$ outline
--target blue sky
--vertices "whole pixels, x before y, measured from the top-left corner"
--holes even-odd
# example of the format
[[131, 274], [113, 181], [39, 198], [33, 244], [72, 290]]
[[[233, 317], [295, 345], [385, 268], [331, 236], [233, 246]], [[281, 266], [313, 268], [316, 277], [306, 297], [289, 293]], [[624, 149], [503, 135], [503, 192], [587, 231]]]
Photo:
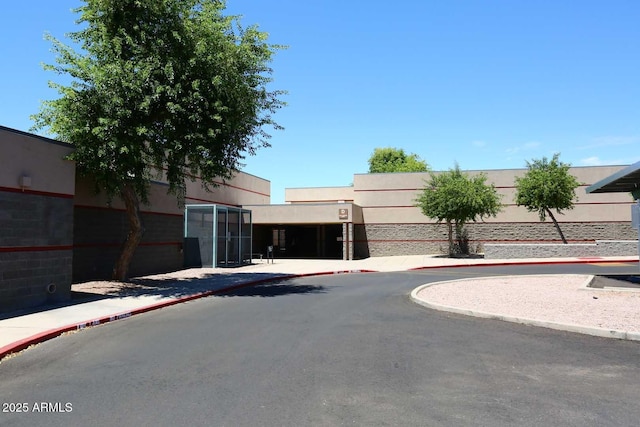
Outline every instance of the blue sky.
[[[463, 169], [493, 169], [525, 167], [525, 161], [560, 152], [562, 160], [573, 165], [628, 164], [640, 161], [640, 3], [636, 0], [446, 0], [347, 1], [327, 0], [227, 0], [228, 13], [243, 15], [243, 25], [256, 24], [270, 35], [271, 42], [290, 46], [275, 57], [273, 88], [288, 90], [287, 106], [275, 116], [286, 130], [273, 133], [272, 146], [246, 159], [244, 171], [272, 180], [272, 203], [283, 203], [285, 187], [349, 186], [354, 174], [367, 172], [367, 160], [375, 147], [398, 147], [419, 155], [435, 170], [447, 169], [457, 161]], [[46, 31], [59, 38], [76, 29], [73, 9], [81, 4], [80, 0], [36, 0], [3, 4], [0, 31], [2, 65], [0, 72], [0, 125], [27, 131], [32, 126], [29, 116], [38, 111], [40, 101], [57, 97], [46, 83], [56, 75], [42, 71], [41, 62], [53, 62], [49, 44], [42, 37]]]

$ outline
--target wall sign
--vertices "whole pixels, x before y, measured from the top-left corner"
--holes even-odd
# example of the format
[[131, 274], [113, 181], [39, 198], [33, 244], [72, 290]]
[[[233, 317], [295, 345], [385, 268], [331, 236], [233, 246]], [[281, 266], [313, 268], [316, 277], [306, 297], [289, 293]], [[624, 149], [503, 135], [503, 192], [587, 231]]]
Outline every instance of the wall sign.
[[348, 220], [349, 218], [349, 213], [348, 209], [340, 208], [339, 211], [339, 219], [342, 220]]

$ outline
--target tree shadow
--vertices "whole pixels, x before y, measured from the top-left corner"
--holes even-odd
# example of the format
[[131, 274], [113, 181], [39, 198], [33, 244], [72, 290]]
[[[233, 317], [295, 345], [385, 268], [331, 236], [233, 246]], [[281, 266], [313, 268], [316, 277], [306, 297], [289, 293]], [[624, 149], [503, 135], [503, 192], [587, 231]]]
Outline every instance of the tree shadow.
[[236, 288], [228, 291], [223, 291], [218, 294], [218, 296], [225, 297], [275, 297], [296, 294], [312, 294], [327, 293], [327, 287], [320, 285], [300, 285], [294, 284], [289, 280], [258, 284], [245, 287]]
[[462, 259], [484, 259], [484, 255], [482, 254], [438, 254], [440, 255], [435, 255], [434, 258], [438, 258], [443, 259], [441, 258]]
[[249, 272], [239, 273], [210, 273], [191, 278], [175, 278], [171, 277], [147, 278], [135, 278], [125, 282], [106, 281], [92, 282], [72, 285], [69, 299], [59, 302], [49, 302], [35, 307], [0, 313], [0, 320], [8, 319], [106, 299], [130, 297], [153, 296], [161, 298], [181, 298], [204, 293], [208, 293], [226, 297], [236, 296], [273, 297], [295, 294], [327, 293], [327, 288], [320, 285], [298, 285], [292, 282], [294, 275], [282, 273], [255, 273]]
[[4, 320], [17, 317], [53, 310], [72, 306], [105, 299], [111, 298], [110, 296], [101, 294], [85, 292], [72, 291], [70, 293], [70, 298], [64, 301], [48, 302], [32, 307], [0, 313], [0, 320]]
[[178, 298], [204, 293], [220, 294], [226, 296], [260, 296], [271, 297], [289, 294], [304, 294], [326, 292], [323, 286], [296, 285], [288, 281], [295, 276], [282, 273], [212, 273], [193, 278], [140, 278], [132, 279], [126, 282], [108, 282], [108, 288], [102, 292], [106, 297], [129, 297], [152, 296]]

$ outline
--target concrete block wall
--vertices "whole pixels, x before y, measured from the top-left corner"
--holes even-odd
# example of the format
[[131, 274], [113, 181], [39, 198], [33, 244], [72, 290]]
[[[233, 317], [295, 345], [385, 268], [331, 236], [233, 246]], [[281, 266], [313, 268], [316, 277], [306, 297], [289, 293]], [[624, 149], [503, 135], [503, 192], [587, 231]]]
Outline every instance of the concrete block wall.
[[484, 250], [485, 259], [503, 259], [536, 258], [571, 257], [593, 257], [616, 256], [633, 256], [638, 254], [638, 241], [597, 241], [591, 244], [486, 244]]
[[[125, 211], [117, 209], [75, 206], [73, 257], [73, 283], [94, 280], [106, 280], [111, 278], [113, 268], [128, 233], [128, 221]], [[130, 277], [177, 270], [183, 268], [183, 216], [179, 215], [143, 212], [141, 217], [146, 230], [141, 243], [134, 255], [129, 272]]]
[[[354, 228], [355, 258], [361, 258], [372, 256], [415, 255], [423, 254], [446, 253], [448, 249], [448, 238], [446, 224], [389, 224], [357, 224]], [[486, 243], [552, 243], [561, 241], [552, 222], [537, 223], [471, 223], [467, 225], [472, 252], [483, 252]], [[637, 232], [632, 228], [630, 223], [612, 222], [593, 223], [561, 223], [561, 229], [569, 241], [575, 243], [589, 243], [605, 239], [628, 240], [637, 239]]]
[[[74, 199], [75, 213], [73, 282], [110, 279], [114, 265], [128, 232], [128, 222], [123, 202], [118, 198], [109, 200], [104, 193], [95, 194], [95, 186], [90, 178], [78, 179]], [[176, 197], [167, 193], [168, 186], [161, 182], [151, 184], [148, 206], [140, 205], [145, 231], [142, 242], [135, 252], [129, 271], [129, 277], [179, 270], [184, 267], [184, 208], [180, 206]], [[233, 180], [214, 188], [212, 192], [206, 192], [198, 181], [187, 183], [187, 193], [185, 202], [189, 204], [216, 204], [236, 206], [243, 203], [268, 203], [270, 199], [270, 181], [240, 172]]]
[[[73, 207], [71, 198], [52, 197], [19, 192], [0, 191], [0, 311], [32, 307], [48, 302], [64, 301], [70, 297], [71, 280]], [[52, 288], [47, 289], [51, 285], [55, 285], [55, 292], [49, 292]]]
[[638, 240], [597, 240], [596, 243], [598, 248], [598, 252], [599, 256], [631, 256], [638, 255]]
[[575, 257], [598, 257], [597, 244], [546, 244], [486, 244], [484, 248], [484, 253], [485, 259], [508, 259], [531, 258]]

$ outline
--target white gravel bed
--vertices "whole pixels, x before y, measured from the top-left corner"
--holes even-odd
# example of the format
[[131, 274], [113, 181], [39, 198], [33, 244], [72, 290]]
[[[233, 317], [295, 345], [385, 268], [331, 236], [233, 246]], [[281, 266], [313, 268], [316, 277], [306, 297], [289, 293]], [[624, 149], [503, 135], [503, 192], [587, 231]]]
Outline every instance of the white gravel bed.
[[430, 304], [440, 305], [490, 314], [547, 322], [554, 322], [613, 330], [632, 332], [640, 332], [640, 291], [584, 288], [585, 283], [592, 276], [580, 275], [538, 275], [531, 276], [487, 277], [444, 282], [423, 288], [415, 295], [421, 300]]

